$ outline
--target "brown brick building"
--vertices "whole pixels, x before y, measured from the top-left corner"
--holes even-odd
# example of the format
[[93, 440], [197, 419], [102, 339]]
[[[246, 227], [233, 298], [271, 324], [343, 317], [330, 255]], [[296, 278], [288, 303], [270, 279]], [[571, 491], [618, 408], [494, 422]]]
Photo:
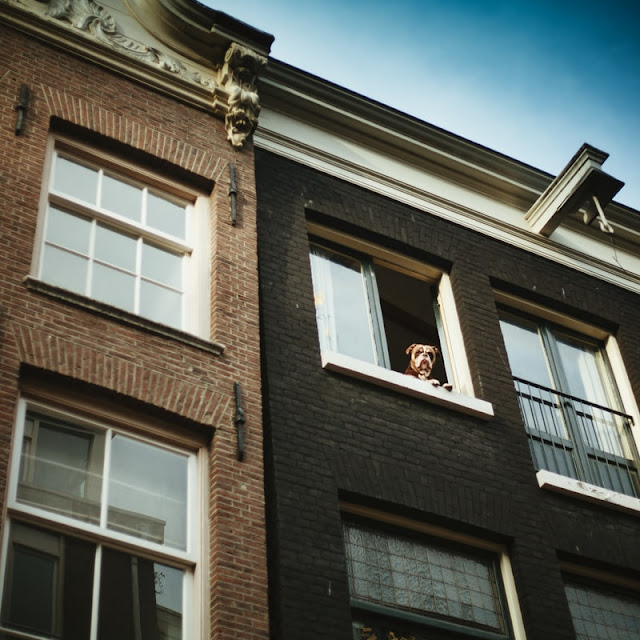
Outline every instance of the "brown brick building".
[[0, 634], [3, 638], [257, 638], [268, 636], [260, 384], [258, 297], [253, 146], [248, 139], [257, 115], [255, 75], [265, 63], [272, 37], [197, 4], [159, 3], [152, 12], [135, 2], [13, 2], [0, 2], [0, 191], [2, 203], [0, 255], [0, 481], [2, 489], [2, 562]]

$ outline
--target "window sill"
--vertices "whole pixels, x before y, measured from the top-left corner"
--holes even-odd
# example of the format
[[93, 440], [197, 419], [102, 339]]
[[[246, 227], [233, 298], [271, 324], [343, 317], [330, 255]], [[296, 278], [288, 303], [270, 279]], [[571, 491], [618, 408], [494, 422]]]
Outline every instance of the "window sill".
[[616, 492], [545, 470], [539, 470], [536, 475], [540, 488], [571, 496], [588, 501], [608, 506], [612, 508], [640, 515], [640, 499]]
[[494, 415], [492, 404], [480, 399], [462, 395], [454, 391], [449, 391], [403, 374], [367, 363], [357, 359], [334, 352], [322, 352], [322, 365], [324, 369], [344, 374], [389, 389], [441, 406], [469, 415], [487, 420], [491, 419]]
[[112, 306], [27, 276], [24, 281], [28, 289], [68, 303], [77, 307], [109, 317], [128, 325], [149, 331], [216, 355], [222, 355], [225, 348], [222, 344], [205, 340], [199, 337]]

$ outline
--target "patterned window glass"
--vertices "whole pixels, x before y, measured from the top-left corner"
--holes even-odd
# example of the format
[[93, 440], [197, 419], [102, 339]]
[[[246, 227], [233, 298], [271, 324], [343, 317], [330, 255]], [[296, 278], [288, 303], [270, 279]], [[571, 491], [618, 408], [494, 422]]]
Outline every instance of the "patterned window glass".
[[392, 534], [347, 522], [344, 529], [345, 542], [351, 597], [358, 602], [375, 604], [389, 609], [409, 612], [427, 617], [453, 621], [457, 623], [505, 634], [506, 626], [498, 588], [494, 561], [485, 555], [455, 549], [420, 539]]
[[576, 583], [570, 581], [565, 584], [565, 589], [572, 617], [577, 640], [638, 640], [640, 636], [640, 595], [636, 593], [623, 592], [601, 586], [597, 587]]

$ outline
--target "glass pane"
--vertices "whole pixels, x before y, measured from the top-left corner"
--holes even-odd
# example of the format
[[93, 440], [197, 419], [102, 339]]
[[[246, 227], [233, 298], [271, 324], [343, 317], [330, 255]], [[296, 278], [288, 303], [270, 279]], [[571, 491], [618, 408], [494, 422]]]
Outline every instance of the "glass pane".
[[100, 264], [94, 263], [91, 297], [106, 303], [111, 304], [127, 311], [134, 312], [135, 292], [135, 277], [126, 273], [117, 270]]
[[17, 494], [18, 501], [38, 506], [71, 517], [91, 522], [98, 522], [104, 446], [104, 436], [82, 429], [69, 427], [35, 418], [32, 422], [33, 428], [30, 438], [25, 435], [21, 459], [20, 478]]
[[107, 175], [104, 175], [102, 185], [101, 206], [106, 209], [121, 215], [137, 222], [141, 222], [142, 215], [142, 189]]
[[91, 602], [95, 546], [89, 543], [17, 523], [12, 523], [11, 527], [3, 604], [2, 620], [5, 625], [25, 631], [68, 640], [85, 640], [90, 636]]
[[182, 294], [167, 289], [142, 280], [140, 290], [140, 314], [144, 316], [172, 327], [182, 328]]
[[147, 201], [147, 225], [153, 228], [176, 237], [184, 240], [186, 235], [186, 220], [185, 207], [177, 205], [164, 198], [163, 198], [148, 192]]
[[144, 242], [142, 250], [142, 264], [141, 273], [144, 278], [151, 279], [176, 289], [182, 289], [183, 284], [182, 279], [183, 256], [165, 250]]
[[183, 572], [174, 568], [106, 548], [103, 552], [100, 586], [100, 597], [98, 631], [98, 640], [107, 640], [136, 638], [142, 640], [182, 640], [182, 610]]
[[576, 633], [577, 640], [599, 640], [604, 638], [619, 640], [637, 640], [640, 636], [640, 599], [634, 594], [621, 591], [609, 590], [605, 587], [599, 588], [577, 584], [566, 584], [565, 589]]
[[71, 196], [88, 203], [95, 205], [98, 180], [98, 172], [94, 170], [62, 157], [57, 156], [55, 161], [53, 187], [55, 191]]
[[86, 295], [87, 272], [89, 261], [86, 259], [57, 248], [45, 245], [43, 249], [43, 254], [41, 268], [41, 279], [46, 282], [69, 290], [79, 294]]
[[82, 254], [86, 256], [89, 254], [89, 247], [91, 226], [91, 222], [89, 219], [66, 212], [51, 206], [47, 215], [47, 220], [46, 241]]
[[602, 405], [609, 406], [607, 394], [600, 374], [599, 363], [600, 354], [598, 349], [594, 346], [564, 338], [557, 337], [557, 344], [562, 366], [566, 381], [567, 389], [564, 390], [571, 395]]
[[337, 352], [375, 364], [376, 360], [368, 302], [360, 262], [349, 257], [314, 247], [311, 256], [311, 261], [316, 311], [321, 348]]
[[372, 530], [353, 525], [345, 525], [345, 545], [352, 597], [386, 606], [429, 614], [495, 630], [503, 631], [505, 627], [497, 587], [493, 563], [488, 559], [415, 540]]
[[109, 494], [108, 527], [138, 537], [179, 549], [186, 549], [187, 523], [187, 466], [188, 460], [186, 456], [128, 438], [121, 435], [115, 435], [112, 440], [111, 467]]
[[553, 385], [547, 364], [542, 342], [535, 325], [516, 324], [514, 321], [502, 319], [500, 322], [507, 351], [510, 367], [514, 376], [553, 389]]
[[105, 227], [101, 225], [97, 225], [95, 243], [95, 259], [121, 268], [135, 273], [136, 269], [136, 252], [137, 242], [136, 238], [113, 230]]

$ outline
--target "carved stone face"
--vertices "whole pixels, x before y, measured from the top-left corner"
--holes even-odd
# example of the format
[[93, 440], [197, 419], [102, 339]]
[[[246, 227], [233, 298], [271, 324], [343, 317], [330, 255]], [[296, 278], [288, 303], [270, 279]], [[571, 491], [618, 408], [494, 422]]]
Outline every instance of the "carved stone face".
[[436, 347], [430, 345], [418, 344], [412, 344], [407, 348], [406, 353], [410, 355], [410, 362], [409, 367], [421, 378], [425, 379], [429, 377], [434, 365], [438, 351]]

